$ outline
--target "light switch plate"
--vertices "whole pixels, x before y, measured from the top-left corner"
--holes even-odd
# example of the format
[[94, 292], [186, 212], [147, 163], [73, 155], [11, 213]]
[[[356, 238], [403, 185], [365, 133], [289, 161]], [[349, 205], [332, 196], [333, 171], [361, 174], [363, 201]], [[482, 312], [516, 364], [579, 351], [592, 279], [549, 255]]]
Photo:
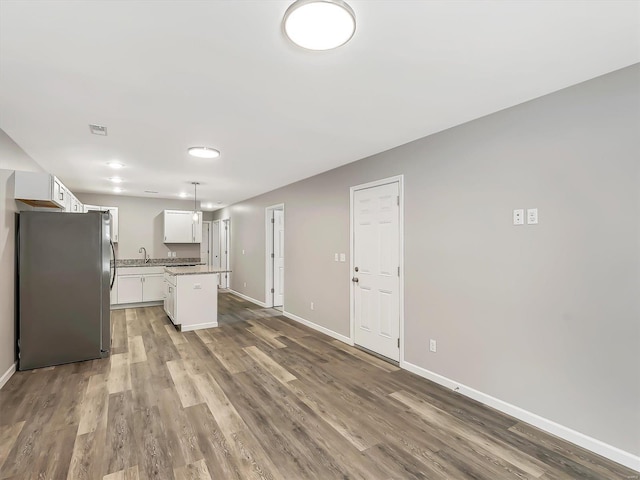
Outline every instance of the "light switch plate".
[[171, 255], [171, 251], [168, 251], [167, 253], [167, 257], [169, 257], [170, 259]]
[[527, 224], [531, 225], [538, 224], [538, 210], [537, 208], [533, 208], [531, 209], [527, 209]]
[[524, 225], [524, 209], [516, 209], [514, 210], [513, 211], [513, 225]]
[[340, 254], [336, 253], [334, 255], [334, 261], [337, 262], [339, 261], [339, 255]]
[[176, 253], [178, 252], [172, 251], [174, 252], [170, 252], [172, 253], [172, 257], [175, 258], [176, 257]]

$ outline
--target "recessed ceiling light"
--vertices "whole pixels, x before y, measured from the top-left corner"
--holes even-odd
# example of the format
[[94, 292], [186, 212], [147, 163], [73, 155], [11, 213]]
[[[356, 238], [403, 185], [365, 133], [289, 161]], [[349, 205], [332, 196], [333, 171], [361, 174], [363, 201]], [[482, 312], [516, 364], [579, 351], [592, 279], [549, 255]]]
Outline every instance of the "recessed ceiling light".
[[107, 163], [108, 166], [114, 169], [120, 169], [124, 167], [124, 164], [121, 163], [117, 161], [111, 161]]
[[114, 183], [118, 184], [123, 182], [122, 178], [118, 177], [110, 177], [109, 180]]
[[114, 187], [112, 192], [119, 193], [123, 192], [123, 189], [120, 187]]
[[177, 195], [182, 198], [185, 198], [189, 195], [185, 192], [182, 192]]
[[341, 0], [297, 0], [286, 10], [283, 21], [283, 28], [286, 35], [292, 42], [304, 48], [312, 50], [329, 50], [345, 44], [353, 37], [356, 27], [355, 14], [349, 5]]
[[216, 158], [220, 156], [220, 152], [216, 149], [209, 147], [200, 146], [196, 147], [190, 147], [187, 152], [194, 157], [211, 159], [212, 158]]

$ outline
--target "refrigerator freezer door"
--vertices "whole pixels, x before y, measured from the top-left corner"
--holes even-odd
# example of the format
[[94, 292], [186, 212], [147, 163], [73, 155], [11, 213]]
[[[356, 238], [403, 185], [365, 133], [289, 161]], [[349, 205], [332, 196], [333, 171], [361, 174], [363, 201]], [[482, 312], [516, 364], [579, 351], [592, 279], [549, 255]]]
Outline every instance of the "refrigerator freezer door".
[[105, 294], [107, 310], [106, 323], [110, 323], [108, 312], [109, 304], [108, 275], [109, 253], [107, 249], [107, 269], [105, 273], [103, 215], [96, 213], [82, 214], [39, 212], [22, 212], [19, 218], [18, 286], [19, 290], [19, 369], [23, 370], [97, 358], [101, 358], [101, 347], [104, 340], [103, 325]]

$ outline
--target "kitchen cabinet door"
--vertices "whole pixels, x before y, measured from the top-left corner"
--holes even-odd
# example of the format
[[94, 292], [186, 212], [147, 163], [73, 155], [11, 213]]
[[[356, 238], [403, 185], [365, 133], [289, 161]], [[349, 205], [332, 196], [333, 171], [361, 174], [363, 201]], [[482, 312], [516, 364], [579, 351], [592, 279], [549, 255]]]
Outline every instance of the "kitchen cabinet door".
[[119, 208], [117, 207], [100, 206], [92, 205], [84, 205], [83, 208], [85, 213], [91, 211], [109, 211], [112, 218], [112, 222], [110, 234], [110, 238], [114, 243], [118, 243], [119, 237]]
[[118, 243], [119, 237], [119, 211], [118, 207], [103, 207], [111, 213], [112, 219], [112, 225], [111, 238], [114, 243]]
[[116, 274], [116, 277], [114, 281], [113, 287], [110, 291], [110, 304], [113, 305], [117, 305], [118, 303], [118, 277]]
[[149, 275], [143, 275], [143, 288], [142, 301], [145, 302], [155, 301], [159, 301], [163, 300], [164, 296], [164, 274], [153, 274]]
[[193, 213], [188, 211], [168, 210], [164, 210], [164, 243], [194, 243], [194, 230]]
[[[193, 236], [193, 243], [201, 243], [202, 239], [202, 212], [197, 212], [198, 214], [198, 221], [193, 224], [194, 235]], [[193, 213], [192, 215], [192, 221], [193, 219]]]
[[118, 284], [117, 295], [118, 304], [139, 303], [143, 301], [143, 286], [142, 275], [119, 275], [117, 282]]
[[167, 281], [166, 286], [165, 311], [174, 324], [176, 323], [175, 315], [176, 293], [176, 287], [168, 282]]

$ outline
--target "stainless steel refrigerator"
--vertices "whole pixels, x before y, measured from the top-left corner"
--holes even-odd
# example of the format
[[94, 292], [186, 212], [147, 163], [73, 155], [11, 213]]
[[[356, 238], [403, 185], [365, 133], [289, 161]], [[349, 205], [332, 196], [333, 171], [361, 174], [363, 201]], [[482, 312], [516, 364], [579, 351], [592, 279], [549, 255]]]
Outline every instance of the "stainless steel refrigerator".
[[17, 217], [17, 235], [16, 244], [17, 266], [18, 370], [24, 370], [105, 357], [109, 355], [111, 340], [110, 309], [110, 293], [115, 275], [115, 250], [110, 239], [111, 216], [108, 212], [70, 213], [38, 212], [21, 212]]

